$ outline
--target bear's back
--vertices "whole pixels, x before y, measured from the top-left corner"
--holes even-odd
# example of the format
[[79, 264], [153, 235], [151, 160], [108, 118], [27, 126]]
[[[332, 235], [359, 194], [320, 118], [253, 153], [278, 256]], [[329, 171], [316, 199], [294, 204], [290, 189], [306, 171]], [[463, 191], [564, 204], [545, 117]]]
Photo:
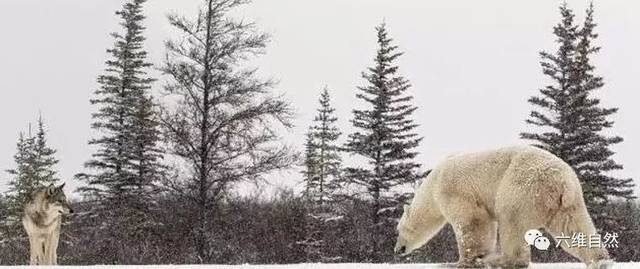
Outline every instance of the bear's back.
[[[436, 200], [447, 200], [451, 197], [459, 197], [463, 199], [473, 199], [482, 203], [493, 204], [493, 200], [501, 186], [507, 181], [520, 180], [525, 177], [534, 182], [538, 179], [535, 174], [545, 173], [549, 170], [556, 170], [562, 173], [573, 173], [568, 164], [549, 152], [533, 146], [511, 146], [501, 148], [461, 154], [450, 155], [436, 167], [428, 178], [426, 184], [424, 184], [422, 192], [433, 194]], [[555, 178], [543, 178], [540, 180], [566, 180], [560, 177]], [[518, 178], [513, 178], [516, 173], [523, 174]], [[531, 177], [521, 176], [528, 173]], [[578, 182], [571, 182], [570, 185], [574, 185]]]

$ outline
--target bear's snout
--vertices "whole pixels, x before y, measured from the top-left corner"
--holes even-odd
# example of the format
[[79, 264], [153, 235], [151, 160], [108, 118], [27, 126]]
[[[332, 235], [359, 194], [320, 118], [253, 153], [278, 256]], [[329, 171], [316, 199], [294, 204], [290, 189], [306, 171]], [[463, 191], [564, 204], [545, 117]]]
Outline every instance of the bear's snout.
[[400, 255], [404, 254], [406, 251], [406, 246], [399, 246], [401, 247], [397, 248], [396, 247], [395, 254]]

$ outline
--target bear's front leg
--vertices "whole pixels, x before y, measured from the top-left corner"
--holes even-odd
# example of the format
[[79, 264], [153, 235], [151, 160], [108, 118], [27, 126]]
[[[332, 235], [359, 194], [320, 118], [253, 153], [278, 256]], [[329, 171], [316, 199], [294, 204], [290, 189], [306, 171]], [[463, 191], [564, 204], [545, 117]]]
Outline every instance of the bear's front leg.
[[484, 268], [483, 258], [492, 253], [494, 250], [496, 242], [496, 223], [489, 219], [476, 217], [460, 222], [454, 225], [454, 233], [455, 231], [458, 246], [459, 254], [458, 268]]

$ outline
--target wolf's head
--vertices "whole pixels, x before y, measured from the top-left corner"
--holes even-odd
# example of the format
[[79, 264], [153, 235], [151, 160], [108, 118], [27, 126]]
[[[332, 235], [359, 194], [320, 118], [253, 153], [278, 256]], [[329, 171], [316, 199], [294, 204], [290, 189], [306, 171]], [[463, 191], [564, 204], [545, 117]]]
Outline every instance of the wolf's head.
[[55, 214], [66, 214], [73, 213], [73, 209], [71, 207], [63, 190], [64, 184], [58, 186], [52, 185], [54, 184], [49, 185], [46, 189], [46, 199], [49, 205], [49, 211]]

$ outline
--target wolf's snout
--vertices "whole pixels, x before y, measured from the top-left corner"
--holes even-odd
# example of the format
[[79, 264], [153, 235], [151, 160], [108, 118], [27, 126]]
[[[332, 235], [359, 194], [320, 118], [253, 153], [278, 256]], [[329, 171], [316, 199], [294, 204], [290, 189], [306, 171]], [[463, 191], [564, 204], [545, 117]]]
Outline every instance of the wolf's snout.
[[406, 251], [406, 246], [399, 246], [401, 247], [396, 247], [395, 254], [400, 255], [404, 254]]
[[67, 214], [72, 214], [74, 211], [72, 207], [70, 205], [66, 204], [59, 209], [60, 214], [66, 215]]

